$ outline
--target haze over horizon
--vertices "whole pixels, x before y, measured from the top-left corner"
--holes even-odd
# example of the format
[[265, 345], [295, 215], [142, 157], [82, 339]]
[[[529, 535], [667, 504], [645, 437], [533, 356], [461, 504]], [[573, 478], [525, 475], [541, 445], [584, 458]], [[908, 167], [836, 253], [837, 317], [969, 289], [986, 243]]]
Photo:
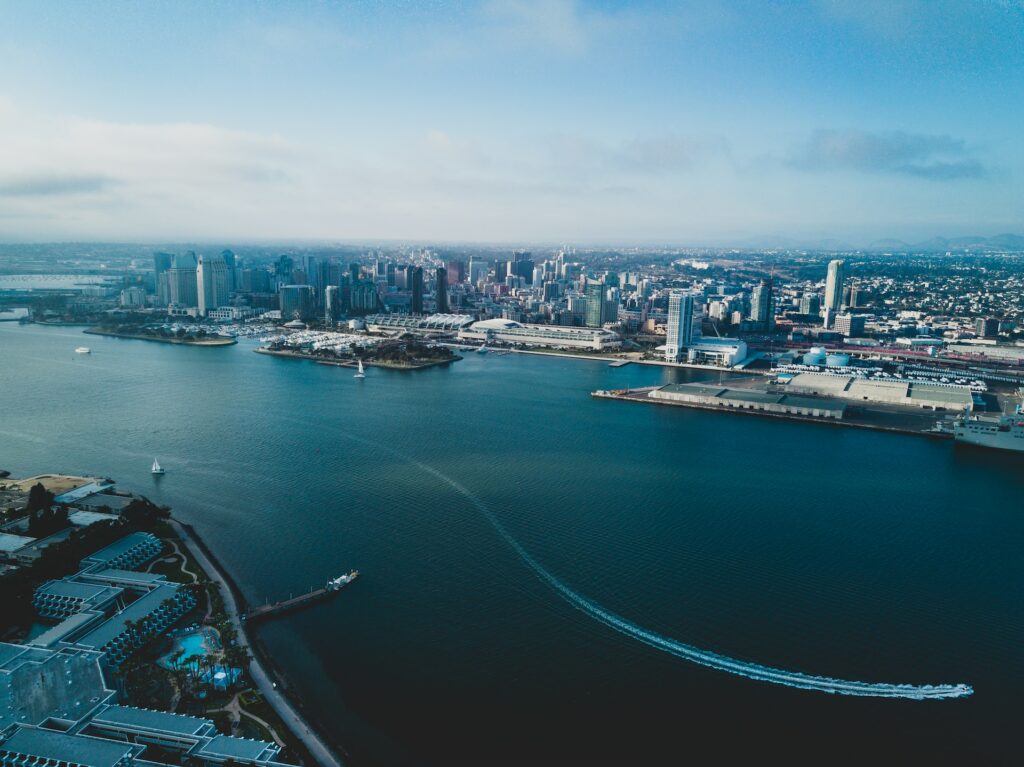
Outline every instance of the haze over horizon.
[[505, 0], [359, 4], [308, 2], [251, 6], [241, 2], [85, 5], [57, 2], [22, 4], [1, 0], [0, 56], [0, 241], [411, 240], [466, 242], [678, 243], [699, 246], [836, 240], [856, 246], [891, 237], [912, 243], [935, 238], [1024, 232], [1024, 151], [1018, 134], [1024, 109], [1024, 4], [1015, 0], [844, 3], [819, 0], [781, 4], [710, 2], [692, 4]]

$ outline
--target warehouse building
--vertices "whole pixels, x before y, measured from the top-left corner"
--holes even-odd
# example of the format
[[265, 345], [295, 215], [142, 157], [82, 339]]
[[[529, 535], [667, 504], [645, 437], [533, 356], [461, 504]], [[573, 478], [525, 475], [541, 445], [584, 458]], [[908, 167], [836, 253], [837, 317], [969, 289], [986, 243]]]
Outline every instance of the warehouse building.
[[916, 381], [867, 379], [853, 376], [818, 373], [801, 373], [790, 379], [780, 377], [779, 383], [785, 386], [787, 391], [797, 394], [823, 396], [852, 401], [938, 410], [972, 411], [974, 402], [970, 387], [959, 385]]
[[700, 406], [762, 412], [778, 415], [792, 415], [839, 420], [843, 417], [846, 405], [842, 402], [827, 398], [813, 398], [749, 389], [739, 389], [701, 384], [670, 384], [651, 391], [648, 395], [649, 399]]

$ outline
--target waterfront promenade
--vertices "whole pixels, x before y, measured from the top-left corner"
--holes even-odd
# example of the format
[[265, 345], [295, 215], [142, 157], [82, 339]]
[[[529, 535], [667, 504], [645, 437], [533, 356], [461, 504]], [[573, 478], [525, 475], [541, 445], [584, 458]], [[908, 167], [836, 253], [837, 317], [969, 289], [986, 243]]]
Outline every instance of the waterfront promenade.
[[344, 767], [344, 762], [315, 732], [303, 716], [281, 691], [263, 666], [246, 632], [246, 625], [241, 619], [242, 613], [230, 581], [188, 527], [171, 518], [170, 523], [190, 553], [205, 571], [212, 581], [220, 586], [225, 611], [236, 631], [238, 644], [249, 651], [252, 657], [248, 670], [254, 683], [271, 706], [322, 767]]

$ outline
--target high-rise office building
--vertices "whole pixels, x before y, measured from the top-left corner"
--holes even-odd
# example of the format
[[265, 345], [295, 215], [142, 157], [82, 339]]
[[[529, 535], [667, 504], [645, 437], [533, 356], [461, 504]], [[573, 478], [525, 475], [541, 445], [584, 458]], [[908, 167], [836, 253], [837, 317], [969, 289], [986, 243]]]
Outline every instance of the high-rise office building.
[[835, 330], [847, 337], [858, 337], [863, 336], [865, 329], [865, 317], [861, 315], [856, 315], [846, 313], [836, 316], [834, 324]]
[[620, 304], [621, 296], [619, 288], [615, 287], [606, 287], [602, 316], [602, 325], [606, 323], [618, 323], [618, 312]]
[[504, 284], [506, 278], [509, 272], [509, 262], [505, 260], [496, 260], [494, 263], [494, 277], [493, 282], [496, 284]]
[[154, 286], [156, 297], [157, 305], [166, 306], [170, 301], [170, 291], [168, 274], [173, 262], [173, 255], [168, 253], [158, 252], [153, 255], [154, 261]]
[[229, 293], [234, 292], [237, 288], [236, 255], [230, 250], [225, 249], [220, 253], [226, 267], [227, 281], [227, 289]]
[[842, 304], [844, 282], [845, 278], [845, 261], [838, 259], [829, 262], [827, 272], [824, 301], [824, 309], [835, 314], [840, 308]]
[[446, 263], [447, 273], [447, 280], [449, 285], [455, 285], [463, 282], [466, 277], [466, 263], [461, 260], [453, 260]]
[[816, 293], [805, 293], [801, 296], [800, 305], [800, 313], [804, 315], [811, 315], [815, 316], [819, 314], [821, 306], [820, 296]]
[[330, 285], [325, 288], [324, 309], [324, 316], [325, 322], [332, 323], [336, 322], [341, 316], [341, 304], [340, 287], [335, 285]]
[[532, 284], [535, 263], [532, 259], [528, 258], [529, 252], [522, 252], [524, 257], [518, 258], [509, 264], [509, 274], [521, 278], [525, 284]]
[[168, 277], [169, 295], [170, 303], [185, 307], [194, 307], [198, 305], [197, 290], [197, 260], [194, 252], [190, 251], [186, 253], [174, 256], [171, 268], [167, 271]]
[[360, 280], [352, 286], [350, 297], [350, 305], [352, 313], [361, 314], [368, 314], [378, 311], [380, 307], [380, 301], [377, 289], [377, 284], [372, 280]]
[[772, 283], [770, 279], [765, 279], [752, 290], [751, 299], [750, 319], [764, 329], [771, 329], [774, 320]]
[[229, 296], [227, 267], [223, 258], [200, 255], [197, 262], [196, 273], [197, 304], [199, 316], [205, 316], [210, 311], [228, 303]]
[[471, 285], [475, 286], [480, 282], [486, 279], [490, 266], [489, 261], [476, 257], [471, 257], [469, 261], [468, 272], [468, 280]]
[[601, 327], [603, 318], [605, 311], [604, 303], [605, 299], [605, 287], [604, 283], [596, 280], [589, 280], [585, 287], [586, 310], [585, 311], [585, 325], [588, 327]]
[[438, 267], [436, 271], [435, 295], [436, 311], [439, 313], [448, 313], [449, 309], [448, 298], [448, 273], [446, 267]]
[[423, 268], [418, 266], [412, 268], [411, 285], [411, 299], [410, 310], [412, 314], [423, 314], [423, 297], [424, 291]]
[[999, 321], [995, 318], [988, 317], [986, 318], [977, 318], [975, 331], [977, 336], [984, 338], [993, 338], [998, 336], [999, 332]]
[[669, 296], [666, 342], [666, 361], [673, 362], [679, 361], [681, 350], [690, 346], [700, 340], [701, 336], [702, 306], [700, 295], [673, 291]]
[[282, 318], [287, 321], [298, 320], [306, 321], [312, 319], [315, 314], [315, 299], [312, 285], [286, 285], [281, 287], [279, 295], [279, 302]]
[[284, 285], [292, 284], [292, 279], [294, 267], [294, 260], [289, 256], [285, 255], [281, 255], [276, 261], [274, 265], [274, 269], [277, 287]]

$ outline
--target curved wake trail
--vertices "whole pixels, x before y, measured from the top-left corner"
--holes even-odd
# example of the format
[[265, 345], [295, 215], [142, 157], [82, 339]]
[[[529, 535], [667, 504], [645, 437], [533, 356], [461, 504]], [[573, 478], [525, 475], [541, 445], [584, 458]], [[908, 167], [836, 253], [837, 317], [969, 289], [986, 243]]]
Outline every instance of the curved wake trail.
[[487, 506], [474, 494], [455, 480], [429, 465], [416, 460], [389, 447], [354, 437], [349, 438], [372, 445], [411, 463], [445, 483], [469, 500], [501, 537], [539, 578], [550, 586], [568, 603], [594, 619], [626, 636], [690, 662], [750, 679], [801, 689], [850, 696], [920, 700], [949, 699], [970, 696], [974, 689], [968, 684], [913, 685], [846, 680], [775, 668], [733, 658], [696, 647], [648, 630], [602, 607], [565, 584], [536, 560], [508, 532]]

